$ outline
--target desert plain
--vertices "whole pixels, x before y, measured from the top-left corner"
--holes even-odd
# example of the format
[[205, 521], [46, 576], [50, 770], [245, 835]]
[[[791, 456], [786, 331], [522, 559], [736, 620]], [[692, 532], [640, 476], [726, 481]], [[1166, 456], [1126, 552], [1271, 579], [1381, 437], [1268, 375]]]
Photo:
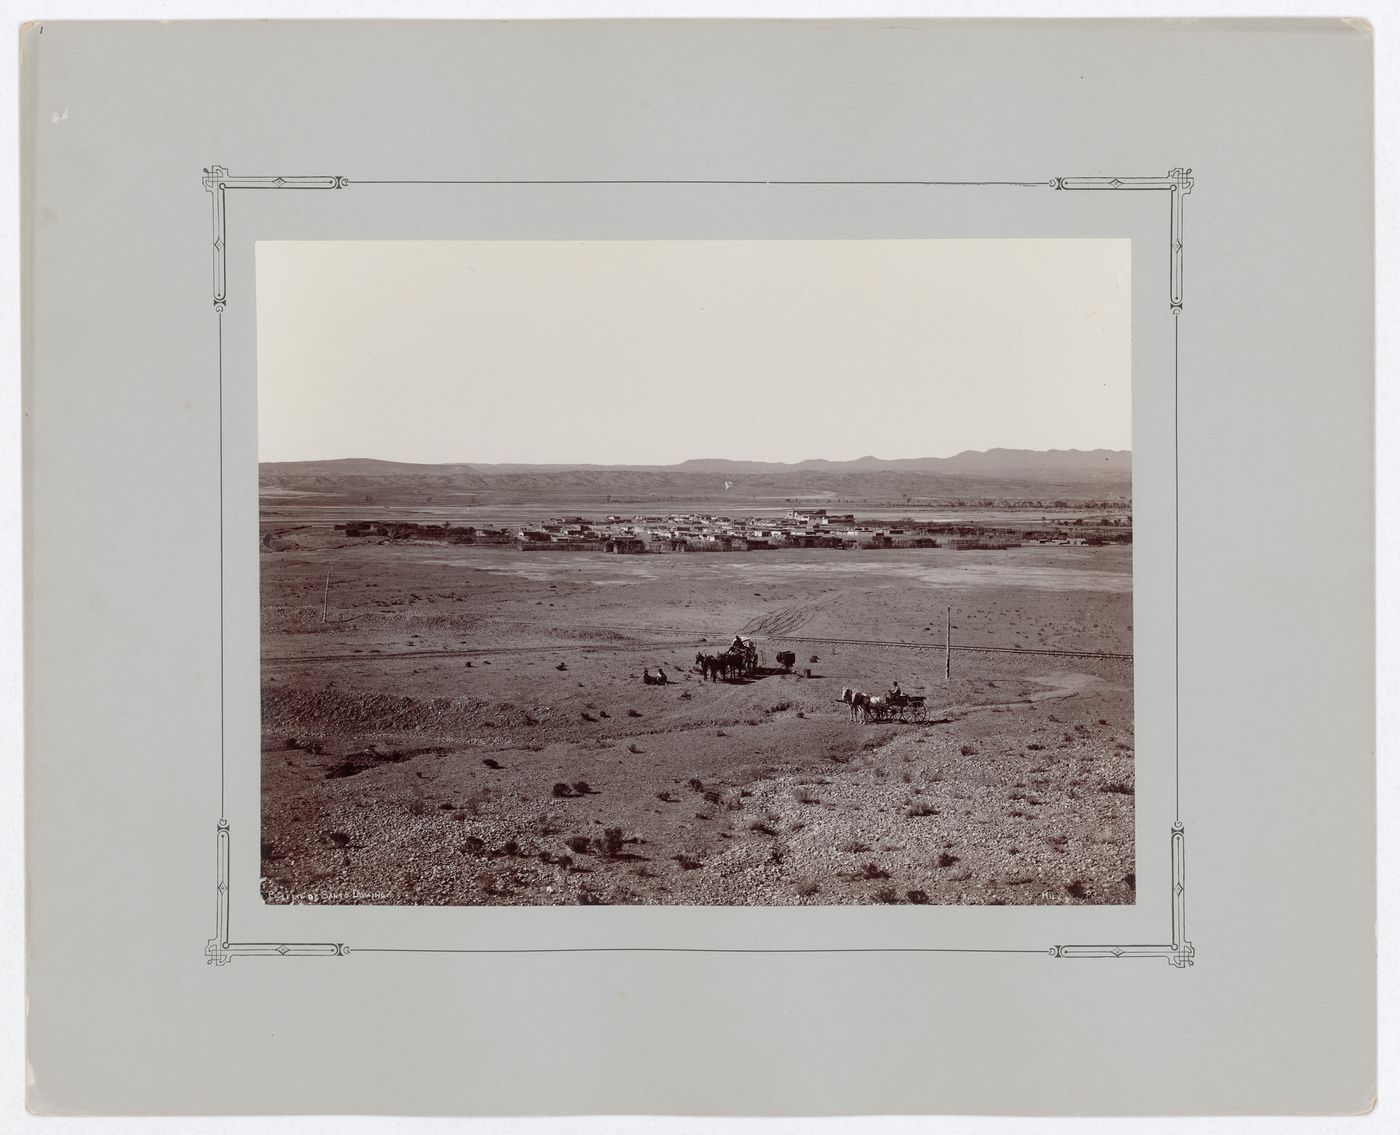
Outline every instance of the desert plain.
[[[1135, 902], [1132, 546], [1039, 545], [995, 549], [903, 548], [621, 555], [600, 551], [544, 552], [420, 539], [354, 540], [324, 521], [269, 507], [264, 498], [262, 557], [262, 894], [267, 903], [490, 904], [1119, 904]], [[862, 721], [839, 699], [846, 686], [883, 694], [892, 682], [927, 699], [927, 721]], [[754, 676], [708, 682], [695, 666], [696, 653], [722, 651], [737, 633], [753, 639], [762, 661]], [[797, 656], [790, 671], [776, 662], [779, 651]], [[663, 668], [667, 685], [642, 683]], [[944, 650], [950, 608], [953, 651]]]

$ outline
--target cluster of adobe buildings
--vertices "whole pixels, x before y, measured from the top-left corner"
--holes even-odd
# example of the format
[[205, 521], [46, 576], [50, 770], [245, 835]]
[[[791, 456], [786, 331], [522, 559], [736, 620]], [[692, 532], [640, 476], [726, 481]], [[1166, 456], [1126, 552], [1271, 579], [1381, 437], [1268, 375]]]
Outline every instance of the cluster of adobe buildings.
[[514, 545], [525, 551], [597, 550], [624, 554], [695, 551], [750, 551], [789, 548], [1006, 548], [1028, 543], [1131, 543], [1131, 528], [1075, 534], [1053, 530], [1030, 532], [1008, 528], [946, 523], [917, 523], [909, 520], [886, 523], [858, 521], [853, 514], [835, 514], [823, 508], [792, 508], [782, 517], [728, 516], [709, 514], [672, 514], [626, 517], [612, 515], [596, 520], [578, 516], [557, 516], [542, 524], [499, 528], [356, 520], [338, 526], [347, 536], [444, 541], [451, 543]]

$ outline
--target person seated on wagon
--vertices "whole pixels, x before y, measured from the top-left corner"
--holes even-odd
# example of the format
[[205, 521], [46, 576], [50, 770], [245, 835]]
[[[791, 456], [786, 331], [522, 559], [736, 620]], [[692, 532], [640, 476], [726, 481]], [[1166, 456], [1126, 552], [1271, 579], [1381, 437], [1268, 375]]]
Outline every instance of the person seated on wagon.
[[888, 693], [888, 699], [891, 704], [897, 703], [903, 696], [898, 679], [894, 681], [892, 687]]
[[741, 635], [736, 634], [736, 635], [730, 649], [733, 651], [737, 651], [741, 652], [744, 648], [743, 640]]

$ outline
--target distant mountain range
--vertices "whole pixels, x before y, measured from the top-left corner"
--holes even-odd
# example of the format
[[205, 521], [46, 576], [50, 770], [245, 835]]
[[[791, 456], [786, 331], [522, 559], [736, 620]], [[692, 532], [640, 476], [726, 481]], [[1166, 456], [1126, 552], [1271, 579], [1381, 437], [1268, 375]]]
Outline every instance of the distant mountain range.
[[823, 495], [848, 499], [930, 498], [962, 500], [988, 498], [1107, 498], [1131, 496], [1131, 451], [1110, 450], [993, 450], [963, 452], [948, 458], [885, 459], [869, 456], [846, 461], [814, 459], [788, 463], [699, 458], [671, 465], [511, 464], [473, 463], [419, 464], [362, 458], [261, 463], [259, 480], [264, 496], [288, 498], [304, 494], [380, 503], [433, 501], [442, 503], [474, 497], [486, 501], [555, 499], [573, 501], [617, 498], [710, 497], [760, 498]]
[[1131, 475], [1131, 450], [1031, 450], [998, 448], [984, 451], [968, 450], [947, 458], [936, 457], [889, 459], [867, 456], [844, 461], [809, 459], [794, 463], [733, 460], [718, 458], [697, 458], [670, 465], [642, 465], [571, 463], [456, 463], [422, 464], [358, 458], [260, 463], [261, 471], [278, 474], [313, 471], [348, 475], [403, 474], [461, 474], [506, 475], [587, 471], [678, 473], [767, 474], [808, 471], [851, 472], [997, 473], [1011, 472]]

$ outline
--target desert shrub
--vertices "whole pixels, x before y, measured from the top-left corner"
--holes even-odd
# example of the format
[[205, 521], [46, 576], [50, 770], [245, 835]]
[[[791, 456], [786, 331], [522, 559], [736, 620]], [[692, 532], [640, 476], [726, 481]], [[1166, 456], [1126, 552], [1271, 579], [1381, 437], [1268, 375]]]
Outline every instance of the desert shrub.
[[1135, 872], [1126, 874], [1123, 878], [1123, 882], [1130, 888], [1135, 890], [1136, 882]]
[[586, 795], [594, 793], [587, 781], [577, 781], [572, 784], [573, 791], [581, 795]]
[[510, 857], [515, 857], [521, 855], [521, 849], [519, 843], [513, 839], [509, 839], [503, 845], [501, 849], [501, 854]]
[[819, 884], [813, 881], [805, 881], [798, 884], [795, 889], [798, 895], [804, 897], [810, 897], [820, 892], [820, 888]]
[[1108, 726], [1109, 723], [1107, 719], [1103, 718], [1098, 718], [1097, 723], [1101, 726]]
[[875, 892], [875, 897], [878, 902], [885, 904], [898, 904], [900, 900], [898, 893], [893, 887], [884, 887]]
[[296, 750], [301, 748], [301, 743], [299, 739], [295, 737], [288, 737], [285, 741], [285, 748], [291, 750]]
[[562, 661], [555, 666], [556, 670], [561, 671], [567, 671], [568, 669], [567, 664]]
[[619, 828], [609, 828], [604, 831], [603, 839], [599, 842], [603, 854], [610, 858], [615, 858], [621, 853], [624, 843], [623, 831]]
[[819, 661], [819, 657], [814, 654], [809, 656], [809, 663], [813, 664], [817, 664]]
[[745, 720], [745, 724], [752, 727], [758, 726], [761, 722], [755, 718], [749, 718]]
[[1044, 749], [1045, 745], [1035, 742], [1026, 744], [1026, 749], [1032, 751], [1040, 751]]
[[679, 854], [672, 858], [685, 870], [693, 870], [698, 869], [701, 865], [700, 860], [685, 854]]
[[914, 889], [906, 892], [906, 897], [911, 904], [921, 905], [929, 903], [930, 899], [926, 891], [919, 889]]
[[718, 738], [723, 738], [728, 736], [727, 732], [722, 729], [717, 729], [714, 735]]
[[684, 690], [680, 695], [681, 700], [691, 700], [693, 695], [689, 690]]
[[1083, 882], [1079, 880], [1075, 880], [1065, 885], [1065, 891], [1072, 897], [1078, 899], [1083, 899], [1087, 897], [1088, 893], [1087, 888]]
[[839, 850], [847, 853], [858, 854], [867, 852], [871, 850], [869, 846], [862, 842], [857, 840], [851, 840], [839, 846]]
[[960, 754], [963, 756], [968, 756], [975, 755], [977, 751], [973, 745], [966, 743], [960, 746]]
[[605, 710], [598, 710], [598, 717], [601, 719], [610, 719], [610, 714]]
[[939, 868], [948, 868], [960, 861], [960, 857], [945, 851], [939, 854], [935, 861], [935, 865]]
[[409, 812], [415, 816], [422, 816], [426, 811], [426, 804], [422, 797], [414, 797], [410, 802], [408, 807]]
[[775, 837], [779, 834], [778, 830], [765, 820], [757, 819], [750, 823], [749, 830], [757, 833]]
[[643, 715], [638, 711], [633, 708], [629, 708], [626, 712], [628, 717], [638, 718]]
[[780, 866], [785, 860], [787, 855], [787, 849], [780, 844], [775, 843], [770, 846], [769, 861]]
[[677, 802], [678, 798], [668, 791], [664, 791], [656, 794], [656, 799], [669, 803]]
[[854, 874], [854, 878], [867, 880], [884, 879], [890, 878], [889, 872], [880, 867], [875, 862], [868, 862], [860, 867]]
[[598, 720], [594, 715], [586, 711], [581, 711], [580, 715], [583, 720], [592, 723]]
[[720, 804], [722, 800], [722, 796], [719, 791], [710, 789], [703, 792], [703, 798], [708, 802], [714, 804]]
[[570, 787], [564, 783], [560, 782], [554, 784], [552, 788], [552, 795], [557, 798], [565, 798], [572, 795]]
[[462, 845], [462, 851], [466, 854], [477, 855], [481, 853], [485, 850], [485, 842], [479, 837], [472, 835], [465, 838]]
[[634, 754], [641, 754], [643, 751], [636, 742], [630, 742], [627, 747], [627, 752]]
[[915, 818], [931, 816], [936, 816], [940, 814], [939, 809], [935, 807], [930, 803], [926, 801], [916, 801], [911, 803], [905, 813], [907, 818]]
[[1104, 793], [1109, 793], [1127, 795], [1134, 795], [1135, 791], [1134, 786], [1123, 782], [1112, 782], [1103, 786], [1100, 791]]
[[462, 822], [467, 818], [467, 814], [464, 809], [458, 808], [452, 812], [451, 818], [455, 821]]
[[572, 851], [578, 854], [585, 854], [589, 849], [590, 845], [590, 841], [587, 837], [579, 836], [571, 836], [565, 842], [566, 846]]
[[792, 796], [795, 801], [800, 804], [815, 804], [820, 802], [816, 795], [807, 788], [799, 786], [793, 790]]
[[704, 783], [698, 778], [691, 777], [687, 782], [687, 784], [694, 792], [703, 792], [705, 788]]
[[602, 905], [603, 901], [601, 897], [589, 890], [580, 890], [577, 899], [578, 905]]
[[780, 713], [792, 708], [792, 702], [786, 700], [777, 703], [770, 707], [766, 712], [770, 714]]

